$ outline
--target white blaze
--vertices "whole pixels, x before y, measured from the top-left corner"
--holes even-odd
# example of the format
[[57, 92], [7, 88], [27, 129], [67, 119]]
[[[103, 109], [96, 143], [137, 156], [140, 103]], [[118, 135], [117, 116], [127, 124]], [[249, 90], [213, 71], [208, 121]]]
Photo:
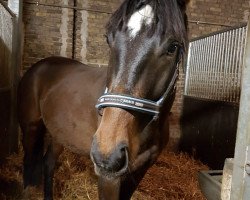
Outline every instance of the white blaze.
[[144, 22], [145, 25], [150, 25], [152, 22], [154, 15], [152, 7], [149, 5], [147, 5], [142, 8], [134, 13], [131, 17], [128, 22], [128, 27], [130, 31], [130, 35], [133, 39], [137, 34], [141, 29]]

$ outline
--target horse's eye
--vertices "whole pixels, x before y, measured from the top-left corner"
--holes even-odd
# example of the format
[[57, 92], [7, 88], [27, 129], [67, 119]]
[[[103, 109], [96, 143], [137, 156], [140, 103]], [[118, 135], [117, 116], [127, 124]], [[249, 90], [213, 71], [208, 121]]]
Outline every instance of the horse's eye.
[[173, 43], [169, 45], [166, 52], [168, 55], [172, 55], [178, 50], [179, 46], [179, 44], [177, 43]]

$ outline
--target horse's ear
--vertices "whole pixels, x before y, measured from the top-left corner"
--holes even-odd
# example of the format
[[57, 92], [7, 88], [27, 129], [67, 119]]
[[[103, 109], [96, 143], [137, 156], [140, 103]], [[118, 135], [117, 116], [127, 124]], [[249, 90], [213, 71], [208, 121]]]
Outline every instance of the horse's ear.
[[186, 10], [187, 6], [190, 1], [191, 0], [177, 0], [177, 2], [184, 16], [184, 18], [186, 29], [188, 29], [188, 24]]
[[177, 0], [178, 4], [182, 10], [186, 10], [186, 8], [187, 4], [191, 1], [189, 0]]

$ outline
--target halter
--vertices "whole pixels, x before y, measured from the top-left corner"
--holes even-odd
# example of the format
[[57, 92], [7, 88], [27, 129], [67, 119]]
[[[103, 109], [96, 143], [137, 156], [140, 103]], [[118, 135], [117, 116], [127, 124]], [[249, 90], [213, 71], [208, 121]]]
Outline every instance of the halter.
[[105, 90], [104, 95], [103, 95], [99, 98], [97, 103], [95, 107], [99, 110], [100, 110], [107, 107], [114, 107], [121, 108], [127, 110], [131, 110], [151, 115], [153, 115], [153, 119], [156, 120], [158, 119], [160, 112], [162, 106], [167, 97], [174, 92], [175, 92], [176, 88], [176, 82], [178, 77], [179, 71], [178, 67], [176, 66], [175, 72], [167, 89], [161, 98], [157, 101], [153, 101], [146, 99], [140, 98], [136, 98], [134, 97], [129, 95], [119, 94], [108, 93], [108, 89]]

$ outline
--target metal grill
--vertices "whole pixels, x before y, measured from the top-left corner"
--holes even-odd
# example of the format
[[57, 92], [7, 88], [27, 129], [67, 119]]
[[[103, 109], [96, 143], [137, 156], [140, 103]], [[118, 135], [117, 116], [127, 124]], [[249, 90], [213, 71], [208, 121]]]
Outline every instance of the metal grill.
[[187, 71], [185, 85], [185, 95], [200, 98], [216, 100], [235, 103], [239, 103], [241, 83], [241, 76], [243, 63], [243, 59], [245, 48], [247, 27], [242, 25], [242, 27], [236, 28], [215, 34], [194, 40], [190, 42], [187, 66]]

